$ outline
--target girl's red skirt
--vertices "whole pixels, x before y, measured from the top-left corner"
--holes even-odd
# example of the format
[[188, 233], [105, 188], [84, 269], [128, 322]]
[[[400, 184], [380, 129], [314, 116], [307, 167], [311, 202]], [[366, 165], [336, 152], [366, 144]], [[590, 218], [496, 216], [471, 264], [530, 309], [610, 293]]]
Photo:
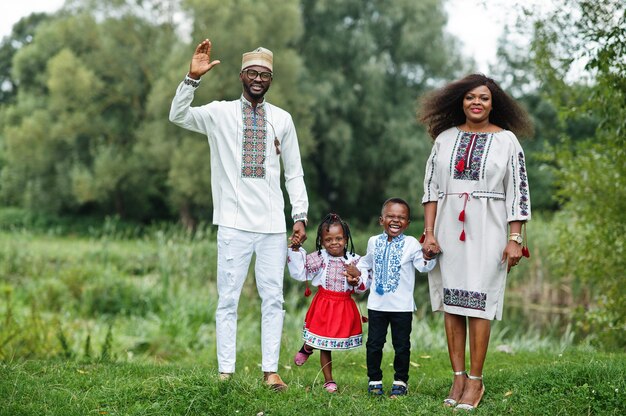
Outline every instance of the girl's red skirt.
[[306, 315], [303, 331], [303, 337], [305, 344], [321, 350], [342, 350], [355, 348], [362, 345], [362, 333], [361, 316], [358, 308], [351, 296], [351, 292], [338, 292], [327, 290], [319, 286]]

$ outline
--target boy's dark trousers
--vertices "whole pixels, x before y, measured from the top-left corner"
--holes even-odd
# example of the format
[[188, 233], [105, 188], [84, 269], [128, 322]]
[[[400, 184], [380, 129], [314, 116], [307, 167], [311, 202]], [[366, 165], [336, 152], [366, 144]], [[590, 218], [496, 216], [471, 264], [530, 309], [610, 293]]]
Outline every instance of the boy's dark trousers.
[[368, 335], [366, 345], [366, 356], [368, 377], [370, 381], [377, 381], [383, 379], [383, 374], [381, 368], [383, 349], [386, 339], [387, 333], [387, 328], [391, 325], [391, 331], [392, 343], [395, 352], [394, 363], [394, 371], [395, 369], [394, 381], [401, 381], [407, 384], [409, 377], [410, 349], [410, 335], [412, 327], [412, 312], [383, 312], [368, 309]]

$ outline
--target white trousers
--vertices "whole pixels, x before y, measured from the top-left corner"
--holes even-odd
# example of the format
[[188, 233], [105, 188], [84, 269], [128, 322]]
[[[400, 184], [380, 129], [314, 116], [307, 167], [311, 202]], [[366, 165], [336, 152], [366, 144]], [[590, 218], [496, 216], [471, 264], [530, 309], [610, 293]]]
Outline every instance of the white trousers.
[[286, 261], [287, 242], [286, 233], [270, 234], [247, 232], [227, 227], [219, 226], [217, 235], [218, 249], [217, 278], [218, 300], [216, 315], [217, 360], [219, 372], [230, 373], [235, 372], [236, 354], [237, 316], [238, 303], [253, 253], [256, 253], [255, 274], [257, 290], [261, 299], [261, 338], [262, 372], [277, 372], [284, 316], [283, 303], [283, 289], [284, 269]]

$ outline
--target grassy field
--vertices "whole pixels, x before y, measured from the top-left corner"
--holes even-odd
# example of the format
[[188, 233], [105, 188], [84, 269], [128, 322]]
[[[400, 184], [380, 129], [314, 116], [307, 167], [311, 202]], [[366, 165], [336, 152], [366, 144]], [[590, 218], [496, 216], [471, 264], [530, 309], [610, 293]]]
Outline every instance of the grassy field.
[[[94, 414], [129, 415], [218, 415], [449, 414], [441, 405], [451, 381], [441, 314], [431, 314], [425, 275], [418, 276], [415, 296], [418, 306], [413, 320], [410, 395], [399, 400], [367, 398], [364, 347], [354, 351], [334, 354], [334, 376], [340, 387], [339, 395], [328, 395], [323, 389], [317, 354], [301, 369], [292, 364], [293, 355], [301, 345], [301, 325], [310, 299], [303, 296], [303, 285], [285, 278], [285, 317], [280, 372], [291, 388], [280, 395], [261, 386], [259, 323], [260, 304], [252, 275], [246, 281], [239, 310], [237, 375], [230, 382], [218, 382], [215, 365], [215, 229], [206, 226], [191, 236], [175, 226], [136, 230], [110, 221], [99, 227], [85, 228], [78, 232], [52, 228], [36, 231], [23, 228], [0, 231], [0, 415], [83, 415]], [[626, 353], [607, 353], [575, 340], [566, 306], [554, 314], [529, 315], [527, 308], [505, 309], [505, 320], [494, 323], [485, 373], [486, 394], [478, 413], [534, 415], [625, 414]], [[510, 274], [508, 301], [538, 297], [537, 288], [545, 288], [548, 281], [539, 249], [530, 262]], [[362, 253], [369, 235], [378, 230], [355, 231], [357, 252]], [[393, 354], [388, 344], [384, 359], [387, 389], [393, 373], [390, 365]], [[365, 297], [356, 300], [365, 311]], [[311, 250], [314, 239], [312, 235], [306, 246]]]
[[[291, 351], [282, 353], [281, 373], [290, 386], [288, 391], [279, 394], [262, 386], [256, 349], [248, 347], [248, 352], [239, 356], [241, 368], [231, 380], [224, 382], [218, 381], [215, 367], [201, 364], [89, 363], [56, 360], [11, 362], [0, 365], [0, 415], [290, 415], [446, 415], [452, 412], [441, 405], [451, 381], [445, 351], [413, 351], [408, 396], [398, 399], [367, 397], [363, 350], [335, 355], [334, 372], [340, 388], [338, 394], [330, 395], [323, 390], [316, 355], [301, 368], [290, 365]], [[490, 353], [485, 371], [486, 394], [476, 414], [497, 415], [625, 415], [626, 363], [625, 355], [612, 355], [572, 349], [561, 353], [549, 352]], [[390, 364], [390, 354], [386, 354], [385, 369], [387, 386], [393, 373]]]

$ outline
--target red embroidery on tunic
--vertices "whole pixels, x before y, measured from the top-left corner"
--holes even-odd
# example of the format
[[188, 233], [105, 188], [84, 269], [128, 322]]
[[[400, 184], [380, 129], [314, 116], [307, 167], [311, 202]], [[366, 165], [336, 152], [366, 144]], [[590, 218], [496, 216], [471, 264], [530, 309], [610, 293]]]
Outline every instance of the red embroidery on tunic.
[[343, 274], [345, 270], [345, 266], [343, 261], [339, 259], [329, 259], [326, 277], [326, 289], [332, 291], [341, 292], [345, 291], [345, 284], [346, 278]]
[[315, 252], [308, 254], [306, 260], [305, 267], [307, 272], [311, 274], [317, 273], [323, 266], [323, 257], [316, 250]]

